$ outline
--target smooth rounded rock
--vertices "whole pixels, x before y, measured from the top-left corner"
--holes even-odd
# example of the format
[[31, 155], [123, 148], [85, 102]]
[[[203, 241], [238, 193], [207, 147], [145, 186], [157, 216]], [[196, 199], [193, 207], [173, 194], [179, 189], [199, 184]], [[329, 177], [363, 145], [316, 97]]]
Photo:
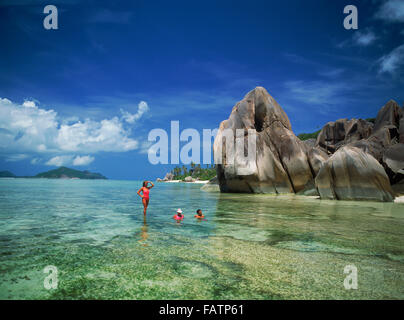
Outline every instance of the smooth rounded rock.
[[389, 179], [382, 166], [374, 157], [358, 148], [349, 146], [345, 146], [340, 149], [324, 163], [315, 180], [316, 187], [322, 199], [353, 200], [384, 201], [383, 202], [393, 201], [394, 197], [394, 193], [390, 185]]

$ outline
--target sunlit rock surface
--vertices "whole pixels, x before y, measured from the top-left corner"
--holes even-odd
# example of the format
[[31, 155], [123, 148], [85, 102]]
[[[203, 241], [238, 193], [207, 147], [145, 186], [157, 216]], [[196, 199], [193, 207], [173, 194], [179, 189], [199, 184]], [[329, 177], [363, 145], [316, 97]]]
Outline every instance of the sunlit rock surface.
[[[221, 123], [214, 143], [215, 163], [222, 162], [217, 167], [220, 190], [224, 192], [275, 193], [292, 193], [300, 191], [313, 179], [304, 143], [298, 139], [292, 131], [290, 122], [286, 114], [272, 96], [262, 87], [257, 87], [246, 95], [243, 99], [234, 106], [229, 118]], [[242, 159], [236, 154], [234, 164], [228, 161], [224, 153], [220, 154], [220, 149], [225, 150], [225, 143], [223, 137], [225, 129], [231, 129], [235, 138], [237, 129], [252, 129], [256, 130], [257, 138], [256, 159], [253, 161]], [[247, 148], [247, 136], [244, 136], [246, 150]]]
[[340, 149], [324, 163], [315, 180], [317, 188], [322, 199], [351, 200], [388, 201], [394, 200], [393, 191], [390, 185], [388, 177], [383, 168], [377, 160], [369, 154], [357, 148], [346, 146]]

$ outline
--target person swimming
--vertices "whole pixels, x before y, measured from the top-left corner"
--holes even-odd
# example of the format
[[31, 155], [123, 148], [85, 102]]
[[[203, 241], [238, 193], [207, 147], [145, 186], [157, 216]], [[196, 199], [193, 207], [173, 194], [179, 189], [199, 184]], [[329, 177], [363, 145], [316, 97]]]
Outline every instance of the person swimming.
[[173, 217], [174, 221], [175, 219], [177, 223], [179, 223], [184, 219], [184, 215], [182, 214], [182, 210], [180, 209], [178, 209], [176, 214]]
[[[155, 186], [154, 185], [151, 181], [145, 181], [144, 180], [143, 185], [138, 191], [137, 194], [142, 198], [142, 202], [144, 207], [144, 215], [146, 215], [146, 213], [149, 202], [150, 196], [149, 198], [150, 189]], [[147, 186], [150, 182], [151, 186]], [[142, 191], [142, 195], [140, 194]]]
[[206, 216], [204, 216], [201, 209], [199, 209], [195, 212], [197, 213], [194, 217], [198, 219], [202, 219]]

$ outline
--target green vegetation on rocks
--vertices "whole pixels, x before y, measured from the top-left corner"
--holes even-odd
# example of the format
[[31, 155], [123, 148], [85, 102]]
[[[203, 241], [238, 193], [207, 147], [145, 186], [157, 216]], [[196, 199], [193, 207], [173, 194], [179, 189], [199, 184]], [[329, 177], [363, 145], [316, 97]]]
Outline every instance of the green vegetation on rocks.
[[320, 133], [321, 129], [312, 133], [302, 133], [296, 136], [301, 140], [304, 141], [310, 139], [317, 139], [318, 134]]

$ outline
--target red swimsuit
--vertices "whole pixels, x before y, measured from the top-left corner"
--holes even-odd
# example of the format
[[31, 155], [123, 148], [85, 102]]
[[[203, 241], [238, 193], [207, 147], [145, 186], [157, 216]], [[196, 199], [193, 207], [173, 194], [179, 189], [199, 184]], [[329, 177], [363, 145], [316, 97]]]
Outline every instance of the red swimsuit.
[[149, 189], [144, 187], [143, 190], [143, 198], [147, 200], [149, 200], [149, 191], [150, 191]]

